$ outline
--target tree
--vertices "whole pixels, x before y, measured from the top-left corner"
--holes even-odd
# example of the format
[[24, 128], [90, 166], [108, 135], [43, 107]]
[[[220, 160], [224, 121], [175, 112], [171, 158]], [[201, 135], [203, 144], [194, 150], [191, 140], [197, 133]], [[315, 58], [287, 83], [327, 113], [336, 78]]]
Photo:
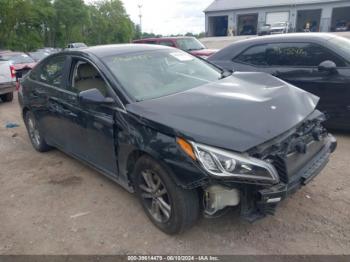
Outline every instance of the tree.
[[56, 35], [57, 39], [55, 39], [57, 44], [57, 41], [60, 46], [63, 46], [70, 42], [79, 42], [84, 40], [83, 37], [84, 26], [87, 20], [88, 16], [86, 5], [84, 4], [83, 0], [55, 0], [54, 5], [55, 12], [56, 16], [56, 23], [55, 27]]
[[84, 42], [90, 45], [130, 42], [134, 38], [141, 38], [141, 33], [138, 27], [132, 22], [127, 14], [121, 1], [119, 0], [101, 0], [92, 5], [86, 5], [83, 0], [0, 0], [0, 49], [11, 49], [21, 51], [28, 51], [46, 46], [59, 47], [64, 47], [70, 42]]

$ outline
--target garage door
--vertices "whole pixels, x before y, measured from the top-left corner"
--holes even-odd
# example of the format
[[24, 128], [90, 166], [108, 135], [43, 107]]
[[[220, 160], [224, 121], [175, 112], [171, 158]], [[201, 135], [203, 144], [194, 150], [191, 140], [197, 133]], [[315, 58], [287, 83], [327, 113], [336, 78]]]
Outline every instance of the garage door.
[[280, 22], [289, 22], [289, 12], [271, 12], [266, 14], [266, 24], [272, 24]]

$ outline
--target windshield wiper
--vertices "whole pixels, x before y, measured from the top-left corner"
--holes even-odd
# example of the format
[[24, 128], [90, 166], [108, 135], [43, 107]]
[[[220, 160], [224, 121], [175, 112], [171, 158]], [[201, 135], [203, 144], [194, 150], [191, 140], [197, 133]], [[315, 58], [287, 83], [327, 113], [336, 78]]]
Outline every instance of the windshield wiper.
[[223, 79], [232, 75], [234, 73], [232, 72], [227, 70], [223, 70], [221, 74], [221, 77], [218, 79]]
[[195, 51], [202, 50], [205, 48], [189, 48], [191, 49], [187, 49], [187, 51]]

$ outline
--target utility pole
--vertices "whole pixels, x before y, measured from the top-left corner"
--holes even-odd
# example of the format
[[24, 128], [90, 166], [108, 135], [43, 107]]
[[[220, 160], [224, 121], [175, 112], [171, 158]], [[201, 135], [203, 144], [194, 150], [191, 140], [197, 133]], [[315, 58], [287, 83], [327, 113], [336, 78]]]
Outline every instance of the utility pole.
[[140, 3], [138, 4], [139, 12], [139, 23], [141, 34], [142, 36], [142, 9], [143, 5]]

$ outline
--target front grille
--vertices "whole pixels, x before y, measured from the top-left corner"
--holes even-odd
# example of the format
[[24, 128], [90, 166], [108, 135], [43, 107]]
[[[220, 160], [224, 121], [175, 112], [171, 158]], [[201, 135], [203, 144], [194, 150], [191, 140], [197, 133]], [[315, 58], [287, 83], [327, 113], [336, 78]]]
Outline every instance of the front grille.
[[284, 160], [280, 157], [279, 156], [275, 156], [272, 162], [272, 164], [275, 168], [277, 171], [281, 182], [288, 184], [289, 180], [287, 170], [286, 164]]

